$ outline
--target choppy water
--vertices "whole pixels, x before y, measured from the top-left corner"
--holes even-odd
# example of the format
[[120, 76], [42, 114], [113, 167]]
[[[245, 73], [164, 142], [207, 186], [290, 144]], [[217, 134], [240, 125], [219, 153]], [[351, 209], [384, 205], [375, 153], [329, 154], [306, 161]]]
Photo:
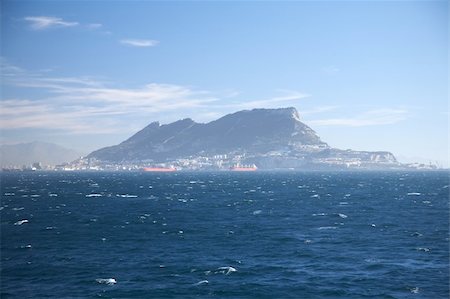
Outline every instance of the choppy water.
[[221, 298], [449, 298], [449, 172], [305, 173], [225, 173], [180, 173], [162, 174], [140, 173], [1, 173], [1, 298]]

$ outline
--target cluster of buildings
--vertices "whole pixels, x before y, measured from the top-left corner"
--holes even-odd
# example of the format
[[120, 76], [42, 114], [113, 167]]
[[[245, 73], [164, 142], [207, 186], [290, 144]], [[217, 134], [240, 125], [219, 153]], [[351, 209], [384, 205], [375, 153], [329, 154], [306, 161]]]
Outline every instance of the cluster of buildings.
[[119, 162], [112, 163], [114, 162], [101, 161], [94, 158], [81, 158], [70, 163], [56, 166], [54, 170], [69, 171], [135, 171], [149, 169], [153, 168], [158, 169], [194, 170], [228, 170], [237, 165], [240, 165], [244, 158], [242, 155], [235, 155], [231, 156], [227, 155], [214, 155], [212, 156], [199, 156], [187, 158], [173, 159], [175, 160], [164, 162], [157, 162], [150, 160]]
[[161, 163], [149, 160], [122, 162], [110, 162], [98, 160], [94, 158], [90, 158], [82, 157], [72, 162], [54, 166], [48, 166], [37, 162], [27, 166], [2, 168], [3, 171], [38, 171], [42, 170], [47, 171], [166, 171], [184, 170], [195, 171], [205, 170], [216, 171], [227, 170], [252, 171], [257, 169], [270, 170], [284, 169], [289, 170], [328, 169], [351, 169], [382, 170], [386, 169], [397, 170], [433, 170], [439, 168], [433, 164], [421, 164], [419, 163], [407, 164], [398, 163], [393, 156], [388, 158], [385, 153], [380, 154], [363, 152], [355, 154], [355, 152], [348, 153], [342, 152], [335, 155], [322, 157], [318, 156], [312, 159], [304, 156], [291, 156], [280, 153], [271, 152], [264, 155], [254, 156], [239, 154], [227, 154], [206, 156], [195, 156], [187, 158], [181, 158]]

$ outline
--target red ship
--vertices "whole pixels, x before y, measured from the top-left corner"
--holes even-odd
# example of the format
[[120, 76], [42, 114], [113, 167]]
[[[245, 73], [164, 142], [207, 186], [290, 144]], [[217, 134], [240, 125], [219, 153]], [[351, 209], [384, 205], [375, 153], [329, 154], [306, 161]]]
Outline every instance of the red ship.
[[233, 171], [238, 171], [242, 172], [247, 171], [256, 171], [258, 169], [255, 164], [249, 165], [241, 165], [237, 164], [237, 165], [231, 167], [230, 170]]

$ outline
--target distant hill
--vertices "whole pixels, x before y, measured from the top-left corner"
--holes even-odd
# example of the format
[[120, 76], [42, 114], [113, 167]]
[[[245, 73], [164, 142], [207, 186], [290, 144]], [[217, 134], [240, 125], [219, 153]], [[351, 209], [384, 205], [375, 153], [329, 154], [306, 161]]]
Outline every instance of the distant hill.
[[82, 156], [79, 152], [59, 146], [55, 144], [42, 142], [33, 142], [29, 143], [23, 143], [11, 145], [0, 145], [0, 167], [6, 167], [28, 165], [36, 162], [40, 162], [44, 165], [57, 165], [66, 162], [70, 162]]
[[165, 162], [180, 159], [196, 159], [196, 157], [213, 157], [217, 155], [237, 156], [240, 162], [253, 163], [259, 167], [267, 169], [282, 168], [315, 168], [339, 166], [348, 167], [352, 165], [368, 167], [384, 167], [398, 164], [395, 158], [390, 152], [375, 152], [342, 150], [329, 147], [327, 143], [323, 142], [313, 129], [302, 122], [296, 109], [290, 108], [245, 110], [230, 114], [209, 123], [197, 123], [189, 118], [177, 121], [163, 126], [158, 122], [152, 122], [146, 127], [118, 145], [100, 149], [91, 153], [88, 157], [103, 161], [118, 163], [129, 161], [142, 161]]

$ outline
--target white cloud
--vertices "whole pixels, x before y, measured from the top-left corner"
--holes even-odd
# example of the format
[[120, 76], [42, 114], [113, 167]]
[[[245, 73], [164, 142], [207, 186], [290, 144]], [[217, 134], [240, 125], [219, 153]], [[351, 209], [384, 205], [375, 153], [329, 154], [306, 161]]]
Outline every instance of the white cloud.
[[155, 46], [159, 44], [159, 41], [155, 40], [137, 39], [122, 39], [124, 40], [120, 40], [120, 43], [131, 46], [138, 47], [151, 47]]
[[224, 108], [243, 109], [266, 108], [279, 108], [281, 104], [282, 106], [291, 105], [291, 106], [297, 104], [298, 100], [310, 97], [311, 95], [297, 91], [281, 90], [283, 94], [278, 96], [272, 97], [268, 99], [255, 100], [251, 101], [241, 102], [232, 104], [223, 105]]
[[314, 120], [308, 121], [308, 125], [321, 126], [337, 126], [356, 127], [369, 126], [388, 125], [397, 123], [407, 119], [410, 113], [407, 110], [401, 109], [383, 108], [385, 109], [378, 109], [364, 112], [356, 116], [345, 118], [335, 118]]
[[23, 90], [30, 89], [36, 89], [40, 92], [34, 95], [35, 99], [2, 99], [0, 106], [0, 125], [4, 129], [32, 128], [65, 130], [70, 133], [87, 133], [123, 130], [129, 130], [131, 125], [144, 124], [152, 120], [163, 120], [171, 113], [175, 119], [181, 116], [179, 112], [188, 113], [194, 111], [206, 111], [208, 106], [218, 100], [209, 92], [182, 85], [152, 83], [134, 88], [114, 88], [103, 82], [90, 77], [49, 77], [45, 74], [32, 73], [16, 68], [8, 67], [9, 76], [3, 78], [3, 83], [19, 87]]
[[320, 107], [315, 107], [308, 110], [303, 110], [299, 111], [300, 115], [306, 115], [317, 114], [334, 110], [340, 107], [336, 106], [318, 106]]
[[93, 23], [86, 25], [87, 28], [91, 29], [95, 30], [93, 29], [98, 29], [103, 27], [103, 25], [99, 23]]
[[105, 35], [112, 35], [112, 32], [108, 30], [104, 30], [104, 28], [103, 24], [99, 23], [88, 23], [90, 24], [86, 24], [84, 27], [91, 31], [99, 33]]
[[77, 22], [72, 22], [64, 21], [62, 18], [45, 16], [28, 16], [30, 17], [26, 17], [23, 19], [29, 22], [32, 29], [37, 30], [42, 30], [53, 27], [71, 27], [79, 25], [79, 23]]
[[[130, 88], [119, 88], [108, 82], [92, 77], [52, 77], [49, 72], [32, 72], [9, 65], [6, 61], [2, 61], [2, 68], [8, 71], [2, 74], [2, 83], [20, 89], [22, 94], [32, 94], [33, 98], [16, 98], [3, 99], [0, 105], [0, 124], [3, 129], [34, 128], [45, 129], [56, 129], [69, 133], [81, 133], [92, 134], [109, 131], [114, 134], [121, 130], [132, 133], [136, 127], [144, 126], [150, 122], [158, 120], [164, 123], [191, 116], [196, 121], [210, 121], [237, 110], [259, 108], [278, 108], [282, 106], [295, 106], [298, 101], [310, 96], [304, 93], [296, 91], [279, 91], [279, 95], [271, 98], [242, 102], [229, 103], [230, 91], [220, 92], [220, 97], [211, 92], [188, 86], [172, 84], [152, 83]], [[238, 92], [233, 92], [231, 96], [236, 96]]]

